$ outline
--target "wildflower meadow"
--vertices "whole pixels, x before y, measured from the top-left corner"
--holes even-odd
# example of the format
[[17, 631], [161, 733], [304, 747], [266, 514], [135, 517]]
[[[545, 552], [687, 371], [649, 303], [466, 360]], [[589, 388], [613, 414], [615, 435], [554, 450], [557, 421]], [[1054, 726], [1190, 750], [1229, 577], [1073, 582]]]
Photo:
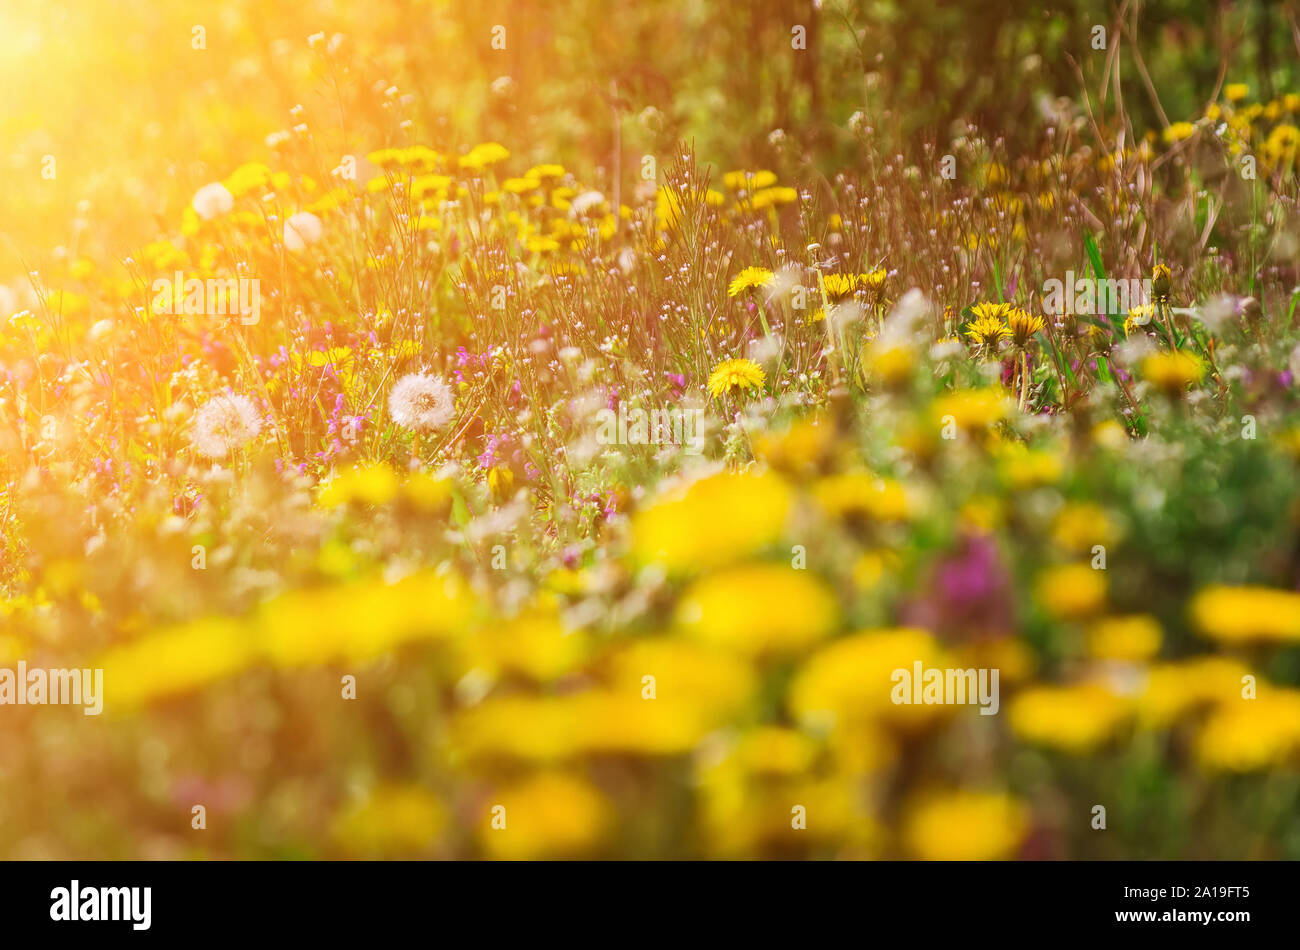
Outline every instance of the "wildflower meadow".
[[1294, 5], [1124, 2], [1003, 5], [790, 0], [626, 4], [605, 0], [331, 2], [0, 0], [0, 858], [17, 859], [1300, 859], [1300, 30]]

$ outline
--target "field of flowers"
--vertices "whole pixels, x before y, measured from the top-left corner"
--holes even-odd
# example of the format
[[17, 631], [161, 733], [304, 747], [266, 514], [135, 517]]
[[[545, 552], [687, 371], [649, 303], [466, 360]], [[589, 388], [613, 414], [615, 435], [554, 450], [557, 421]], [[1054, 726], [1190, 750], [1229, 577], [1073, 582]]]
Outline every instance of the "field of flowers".
[[[759, 149], [703, 156], [671, 116], [616, 94], [566, 109], [615, 116], [614, 138], [509, 112], [510, 81], [440, 86], [455, 8], [422, 2], [323, 32], [274, 3], [257, 30], [249, 4], [206, 19], [185, 3], [158, 14], [176, 49], [130, 40], [132, 3], [111, 57], [104, 11], [80, 2], [22, 31], [10, 9], [1, 88], [26, 104], [0, 121], [11, 150], [0, 205], [0, 667], [103, 669], [103, 714], [0, 697], [0, 858], [1300, 858], [1300, 83], [1266, 97], [1235, 74], [1196, 92], [1209, 106], [1144, 128], [1124, 111], [1118, 68], [1102, 50], [1078, 87], [1015, 134], [971, 120], [911, 146], [868, 101], [837, 119], [836, 167], [826, 168], [793, 128], [772, 130]], [[897, 687], [899, 670], [993, 670], [994, 696], [960, 703]], [[498, 34], [464, 15], [455, 34], [489, 56]], [[59, 85], [94, 68], [117, 81], [78, 83], [78, 109]], [[503, 11], [503, 51], [524, 42]]]

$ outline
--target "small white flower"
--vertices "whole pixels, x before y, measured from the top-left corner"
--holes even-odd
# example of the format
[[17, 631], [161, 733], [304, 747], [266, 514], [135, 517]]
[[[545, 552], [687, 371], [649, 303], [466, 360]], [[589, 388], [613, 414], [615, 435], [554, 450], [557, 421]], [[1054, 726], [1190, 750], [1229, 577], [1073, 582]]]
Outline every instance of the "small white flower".
[[424, 373], [410, 373], [399, 379], [390, 392], [388, 401], [389, 413], [394, 422], [403, 427], [418, 432], [431, 432], [444, 427], [454, 416], [454, 398], [450, 387], [439, 377]]
[[226, 214], [232, 210], [234, 203], [234, 198], [230, 191], [222, 184], [214, 182], [203, 186], [195, 193], [191, 203], [196, 213], [204, 220], [210, 220]]
[[286, 249], [292, 253], [296, 253], [302, 250], [308, 245], [317, 243], [321, 238], [323, 231], [322, 221], [315, 215], [309, 212], [298, 212], [287, 219], [284, 226], [284, 242]]
[[225, 457], [257, 436], [261, 430], [262, 420], [252, 401], [245, 396], [232, 394], [219, 394], [203, 406], [196, 415], [192, 440], [197, 450], [207, 458], [218, 459]]
[[588, 191], [574, 197], [570, 204], [569, 215], [573, 218], [581, 217], [605, 203], [605, 196], [599, 191]]

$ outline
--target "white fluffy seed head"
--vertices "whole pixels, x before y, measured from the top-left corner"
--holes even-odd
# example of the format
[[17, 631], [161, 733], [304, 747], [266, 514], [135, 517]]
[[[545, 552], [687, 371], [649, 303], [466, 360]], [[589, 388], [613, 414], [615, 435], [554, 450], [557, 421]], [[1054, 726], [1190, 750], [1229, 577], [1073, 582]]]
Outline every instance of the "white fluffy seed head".
[[323, 232], [322, 221], [315, 215], [309, 212], [298, 212], [287, 219], [284, 226], [284, 243], [286, 250], [292, 253], [297, 253], [309, 245], [317, 243], [321, 239]]
[[196, 415], [193, 434], [193, 443], [196, 449], [207, 458], [222, 459], [257, 436], [261, 430], [262, 420], [253, 402], [245, 396], [232, 394], [219, 394], [203, 406]]
[[223, 184], [215, 182], [201, 186], [193, 197], [191, 204], [196, 213], [204, 220], [211, 220], [226, 214], [233, 210], [234, 200], [233, 194]]
[[454, 398], [451, 388], [439, 377], [425, 373], [410, 373], [398, 380], [389, 393], [388, 403], [389, 413], [394, 422], [404, 428], [417, 432], [431, 432], [443, 428], [454, 416]]

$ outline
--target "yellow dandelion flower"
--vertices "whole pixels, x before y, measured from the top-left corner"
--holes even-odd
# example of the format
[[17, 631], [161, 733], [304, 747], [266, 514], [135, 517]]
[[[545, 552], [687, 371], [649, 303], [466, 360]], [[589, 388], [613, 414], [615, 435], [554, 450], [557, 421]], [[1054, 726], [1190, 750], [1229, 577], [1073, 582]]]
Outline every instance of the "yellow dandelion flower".
[[553, 610], [534, 609], [508, 621], [468, 634], [461, 645], [465, 654], [466, 668], [481, 668], [490, 673], [512, 673], [539, 682], [552, 681], [579, 668], [586, 659], [591, 646], [589, 637], [583, 631], [567, 629]]
[[748, 290], [758, 289], [770, 285], [775, 279], [773, 272], [765, 268], [756, 266], [749, 266], [740, 271], [730, 283], [728, 289], [728, 296], [734, 298]]
[[1044, 329], [1045, 322], [1043, 317], [1031, 314], [1022, 308], [1016, 307], [1011, 310], [1007, 317], [1007, 321], [1013, 345], [1022, 349], [1027, 346], [1033, 336]]
[[999, 340], [1012, 336], [1012, 330], [1000, 319], [990, 316], [981, 316], [970, 322], [964, 332], [969, 340], [979, 346], [996, 346]]
[[765, 383], [765, 375], [761, 367], [751, 359], [737, 358], [723, 361], [714, 368], [707, 382], [707, 390], [716, 399], [732, 391], [744, 393], [754, 390], [761, 390]]
[[1093, 444], [1099, 447], [1111, 450], [1117, 450], [1123, 448], [1129, 441], [1127, 430], [1121, 423], [1111, 419], [1102, 421], [1093, 427], [1090, 434]]
[[861, 355], [861, 364], [864, 372], [871, 378], [888, 388], [899, 388], [910, 380], [917, 362], [917, 354], [912, 347], [904, 344], [874, 340], [864, 344]]
[[817, 753], [817, 744], [805, 734], [790, 728], [771, 726], [761, 726], [747, 731], [738, 742], [735, 751], [739, 766], [749, 774], [768, 775], [798, 775], [809, 770]]
[[458, 165], [463, 169], [480, 171], [509, 157], [510, 153], [507, 149], [498, 143], [493, 142], [476, 145], [466, 154], [458, 158]]
[[368, 161], [378, 167], [382, 168], [398, 164], [401, 157], [401, 153], [399, 149], [386, 148], [370, 152], [367, 156]]
[[830, 466], [836, 446], [834, 426], [824, 418], [814, 415], [799, 420], [783, 431], [762, 433], [755, 440], [756, 456], [774, 469], [795, 478], [807, 478]]
[[1131, 307], [1123, 327], [1126, 336], [1130, 335], [1139, 328], [1149, 325], [1154, 317], [1154, 304], [1145, 304]]
[[855, 274], [825, 274], [822, 279], [826, 294], [833, 301], [841, 300], [854, 294], [859, 286], [859, 277]]
[[553, 164], [541, 164], [534, 166], [527, 171], [525, 177], [542, 181], [553, 180], [561, 178], [566, 174], [563, 165]]
[[887, 272], [885, 268], [879, 268], [870, 272], [859, 275], [859, 281], [861, 286], [866, 289], [873, 291], [879, 291], [885, 284], [887, 277]]
[[1227, 100], [1232, 103], [1237, 103], [1246, 99], [1249, 94], [1249, 86], [1245, 83], [1229, 83], [1224, 88], [1224, 95]]
[[1171, 287], [1171, 270], [1166, 264], [1158, 263], [1152, 267], [1152, 291], [1157, 301], [1163, 302], [1168, 300]]
[[972, 305], [971, 310], [975, 319], [989, 319], [1004, 322], [1011, 311], [1012, 305], [1008, 303], [982, 302]]
[[998, 451], [999, 473], [1007, 485], [1018, 492], [1057, 483], [1064, 473], [1065, 461], [1060, 452], [1037, 449], [1031, 450], [1021, 442], [1011, 442]]
[[748, 201], [749, 206], [755, 210], [760, 210], [781, 205], [791, 204], [798, 200], [798, 193], [796, 189], [791, 187], [772, 187], [756, 191]]
[[983, 168], [983, 178], [986, 185], [992, 187], [1004, 185], [1009, 181], [1009, 171], [1005, 165], [997, 162], [991, 162]]
[[1179, 396], [1190, 386], [1200, 382], [1204, 377], [1206, 370], [1204, 363], [1195, 355], [1183, 350], [1161, 351], [1142, 359], [1140, 366], [1141, 375], [1148, 381], [1171, 397]]
[[931, 414], [938, 425], [943, 428], [951, 421], [958, 429], [971, 433], [981, 432], [1007, 416], [1007, 397], [998, 389], [986, 388], [971, 390], [959, 390], [941, 396], [932, 403], [930, 409]]
[[725, 187], [733, 191], [745, 190], [753, 191], [770, 187], [776, 184], [777, 176], [771, 171], [742, 171], [725, 172], [723, 179]]
[[868, 473], [846, 473], [829, 476], [821, 480], [813, 489], [813, 496], [822, 508], [834, 517], [867, 521], [903, 521], [911, 516], [914, 504], [909, 501], [908, 493], [902, 483], [891, 479], [884, 479]]
[[757, 674], [747, 659], [732, 651], [674, 637], [653, 637], [639, 639], [614, 651], [606, 660], [611, 690], [619, 694], [634, 696], [641, 702], [647, 688], [645, 677], [652, 676], [655, 701], [688, 704], [699, 709], [710, 721], [719, 725], [741, 712], [754, 697], [758, 686]]

